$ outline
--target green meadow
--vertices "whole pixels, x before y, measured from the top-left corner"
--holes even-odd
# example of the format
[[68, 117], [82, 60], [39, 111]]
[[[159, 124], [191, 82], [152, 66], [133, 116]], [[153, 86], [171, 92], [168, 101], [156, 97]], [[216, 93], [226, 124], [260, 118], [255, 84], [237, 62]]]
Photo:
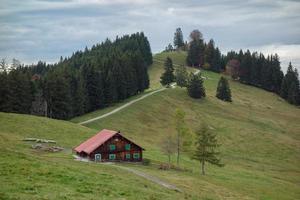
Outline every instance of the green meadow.
[[[133, 97], [125, 101], [104, 109], [75, 118], [69, 121], [56, 120], [33, 116], [16, 114], [0, 113], [0, 199], [180, 199], [201, 199], [206, 200], [229, 199], [254, 199], [269, 200], [300, 199], [300, 109], [287, 103], [277, 95], [257, 88], [241, 84], [232, 80], [228, 77], [231, 88], [233, 103], [228, 103], [218, 100], [215, 96], [217, 84], [221, 74], [206, 71], [202, 71], [207, 97], [200, 100], [193, 99], [188, 96], [185, 88], [169, 88], [139, 101], [120, 111], [100, 120], [82, 126], [77, 123], [106, 113], [138, 97]], [[144, 157], [151, 160], [151, 164], [147, 166], [136, 164], [120, 164], [157, 177], [180, 188], [182, 192], [173, 191], [162, 187], [145, 179], [113, 166], [105, 164], [86, 163], [74, 161], [71, 149], [103, 128], [121, 131], [128, 138], [145, 148]], [[223, 168], [207, 165], [207, 176], [200, 175], [200, 166], [198, 162], [191, 159], [191, 152], [184, 152], [180, 159], [180, 170], [162, 170], [158, 169], [159, 164], [167, 162], [167, 157], [161, 152], [162, 140], [170, 134], [176, 135], [174, 117], [176, 108], [182, 109], [186, 114], [186, 122], [190, 130], [189, 138], [194, 138], [194, 132], [203, 123], [208, 124], [211, 130], [215, 132], [221, 145], [222, 161], [225, 165]], [[182, 52], [161, 53], [154, 56], [154, 63], [149, 69], [151, 85], [148, 92], [160, 88], [159, 78], [163, 70], [163, 62], [168, 55], [173, 59], [174, 64], [184, 65], [186, 55]], [[27, 137], [32, 137], [56, 140], [58, 146], [65, 147], [64, 151], [57, 153], [42, 152], [31, 148], [31, 143], [21, 141]], [[174, 154], [172, 161], [175, 166], [176, 157]]]

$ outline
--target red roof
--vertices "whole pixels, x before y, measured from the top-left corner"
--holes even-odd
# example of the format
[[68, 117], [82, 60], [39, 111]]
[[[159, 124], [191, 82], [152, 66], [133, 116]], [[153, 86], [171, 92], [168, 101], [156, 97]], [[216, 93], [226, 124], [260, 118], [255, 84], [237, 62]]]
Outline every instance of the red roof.
[[84, 142], [82, 143], [77, 147], [74, 150], [79, 153], [81, 152], [85, 152], [85, 153], [89, 154], [95, 150], [97, 148], [108, 140], [116, 134], [119, 132], [111, 130], [104, 129], [98, 133]]

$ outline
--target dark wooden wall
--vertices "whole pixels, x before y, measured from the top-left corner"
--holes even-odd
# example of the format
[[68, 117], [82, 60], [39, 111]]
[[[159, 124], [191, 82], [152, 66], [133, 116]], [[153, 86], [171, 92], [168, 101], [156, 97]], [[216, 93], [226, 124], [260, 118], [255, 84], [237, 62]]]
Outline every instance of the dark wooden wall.
[[[102, 145], [92, 152], [89, 156], [90, 159], [93, 160], [95, 159], [95, 154], [101, 154], [101, 160], [104, 161], [128, 161], [135, 162], [142, 161], [143, 156], [142, 155], [142, 148], [136, 145], [130, 141], [118, 134], [117, 134], [107, 141]], [[109, 154], [115, 154], [117, 159], [113, 160], [109, 160]], [[133, 157], [134, 153], [139, 153], [139, 159], [134, 159]], [[116, 147], [116, 149], [112, 151], [110, 149], [110, 145], [112, 145], [113, 143]], [[126, 144], [130, 144], [130, 150], [125, 150], [125, 146]], [[130, 159], [126, 159], [125, 154], [130, 153]]]

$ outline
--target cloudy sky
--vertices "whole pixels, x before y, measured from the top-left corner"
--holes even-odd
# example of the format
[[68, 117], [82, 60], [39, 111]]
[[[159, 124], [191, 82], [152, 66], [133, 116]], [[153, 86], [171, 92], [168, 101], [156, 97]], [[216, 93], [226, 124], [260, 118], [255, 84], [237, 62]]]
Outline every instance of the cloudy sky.
[[142, 31], [147, 35], [154, 53], [161, 51], [169, 43], [173, 41], [173, 33], [177, 27], [181, 27], [186, 40], [191, 30], [198, 29], [203, 33], [205, 40], [213, 38], [224, 54], [230, 50], [247, 49], [261, 51], [265, 53], [278, 53], [282, 62], [282, 66], [285, 70], [288, 62], [291, 61], [300, 71], [300, 0], [190, 0], [176, 0], [170, 1], [160, 0], [38, 0], [0, 0], [0, 57], [10, 59], [14, 57], [25, 63], [29, 64], [41, 60], [49, 62], [57, 62], [60, 56], [69, 56], [72, 52], [102, 41], [106, 38], [114, 38], [119, 35]]

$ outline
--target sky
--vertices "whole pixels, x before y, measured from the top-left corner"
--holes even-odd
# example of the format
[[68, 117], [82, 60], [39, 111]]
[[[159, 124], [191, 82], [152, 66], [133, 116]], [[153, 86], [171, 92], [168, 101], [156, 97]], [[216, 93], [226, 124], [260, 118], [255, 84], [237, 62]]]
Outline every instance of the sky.
[[26, 64], [35, 63], [40, 60], [51, 63], [59, 61], [60, 56], [70, 56], [74, 51], [90, 47], [94, 44], [99, 43], [107, 38], [113, 39], [117, 36], [143, 31], [149, 39], [153, 54], [162, 51], [168, 43], [172, 43], [174, 33], [177, 27], [181, 27], [186, 41], [191, 30], [197, 29], [201, 31], [206, 41], [212, 38], [223, 53], [231, 50], [248, 49], [262, 52], [266, 54], [277, 53], [282, 63], [283, 72], [287, 68], [289, 60], [300, 72], [300, 0], [185, 0], [92, 0], [0, 0], [0, 57], [9, 60], [15, 58]]

